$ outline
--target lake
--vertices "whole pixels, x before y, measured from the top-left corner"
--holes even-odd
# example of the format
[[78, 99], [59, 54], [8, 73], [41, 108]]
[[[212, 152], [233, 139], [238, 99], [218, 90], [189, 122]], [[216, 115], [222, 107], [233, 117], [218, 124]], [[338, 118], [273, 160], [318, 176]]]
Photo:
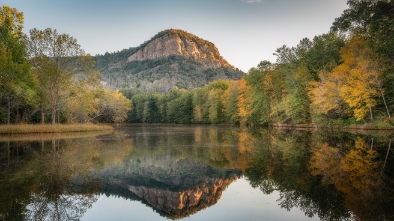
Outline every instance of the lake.
[[393, 132], [344, 132], [297, 130], [283, 130], [256, 128], [250, 129], [233, 126], [145, 125], [134, 125], [120, 128], [109, 134], [99, 132], [40, 135], [0, 136], [0, 220], [201, 220], [250, 220], [394, 220], [394, 155], [392, 142]]

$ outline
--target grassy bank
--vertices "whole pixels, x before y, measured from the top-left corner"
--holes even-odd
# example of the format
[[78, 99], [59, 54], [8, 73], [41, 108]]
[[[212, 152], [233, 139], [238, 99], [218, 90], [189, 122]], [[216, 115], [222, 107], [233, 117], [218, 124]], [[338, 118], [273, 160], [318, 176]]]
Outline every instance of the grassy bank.
[[28, 124], [20, 124], [16, 125], [0, 125], [0, 134], [18, 134], [41, 133], [54, 133], [77, 132], [100, 131], [109, 130], [113, 130], [113, 127], [108, 125], [85, 124], [66, 124], [46, 125], [36, 124], [32, 125]]
[[353, 120], [328, 120], [324, 122], [319, 122], [315, 124], [282, 124], [278, 123], [274, 124], [270, 124], [271, 127], [284, 128], [301, 128], [320, 129], [324, 129], [347, 130], [394, 130], [394, 119], [380, 119], [372, 121], [366, 121], [356, 122]]

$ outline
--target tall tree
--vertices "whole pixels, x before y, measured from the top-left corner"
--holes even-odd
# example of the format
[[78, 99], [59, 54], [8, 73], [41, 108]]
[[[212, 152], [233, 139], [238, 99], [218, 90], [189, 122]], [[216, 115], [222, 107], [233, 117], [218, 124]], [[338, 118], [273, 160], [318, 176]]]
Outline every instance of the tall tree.
[[249, 115], [250, 115], [251, 102], [249, 94], [248, 94], [250, 90], [250, 86], [248, 85], [246, 80], [243, 77], [240, 81], [239, 85], [238, 102], [237, 107], [238, 105], [238, 116], [240, 117], [240, 121], [241, 125], [243, 125], [247, 123]]
[[348, 106], [352, 108], [356, 119], [360, 120], [364, 118], [369, 111], [371, 120], [373, 116], [372, 110], [378, 103], [377, 98], [381, 97], [388, 117], [390, 118], [390, 113], [385, 96], [385, 92], [382, 86], [383, 82], [381, 68], [379, 64], [379, 57], [373, 51], [362, 36], [354, 36], [341, 51], [341, 56], [343, 63], [335, 68], [329, 73], [322, 71], [320, 74], [321, 81], [312, 83], [313, 87], [309, 94], [313, 103], [321, 113], [326, 113], [341, 106], [341, 101], [346, 102]]
[[340, 17], [336, 18], [330, 30], [337, 31], [347, 32], [353, 35], [364, 35], [374, 51], [385, 59], [379, 63], [383, 69], [384, 75], [383, 87], [387, 89], [387, 93], [391, 96], [394, 96], [393, 84], [394, 80], [394, 15], [394, 1], [390, 0], [348, 0], [347, 3], [349, 6]]
[[74, 83], [79, 81], [82, 79], [90, 79], [97, 80], [98, 72], [94, 71], [93, 59], [89, 55], [87, 56], [81, 48], [76, 39], [67, 34], [59, 34], [56, 29], [46, 28], [48, 29], [42, 30], [34, 29], [30, 30], [29, 49], [34, 72], [39, 84], [41, 99], [41, 106], [50, 110], [52, 124], [56, 124], [56, 113], [64, 106], [70, 96], [70, 90]]
[[25, 49], [25, 45], [23, 40], [24, 36], [22, 32], [23, 24], [23, 13], [19, 12], [14, 8], [7, 6], [2, 6], [0, 9], [0, 56], [0, 100], [6, 100], [7, 105], [7, 124], [11, 124], [11, 112], [14, 105], [21, 103], [17, 101], [27, 100], [32, 97], [33, 93], [30, 88], [34, 85], [29, 70], [30, 67], [27, 59], [27, 55]]
[[390, 118], [390, 112], [387, 105], [385, 97], [385, 93], [382, 87], [382, 72], [379, 63], [379, 58], [369, 46], [362, 36], [357, 36], [352, 38], [348, 44], [341, 51], [341, 56], [344, 61], [344, 63], [337, 67], [335, 71], [343, 75], [343, 80], [340, 85], [341, 89], [341, 95], [345, 101], [349, 104], [349, 106], [354, 108], [355, 117], [359, 120], [363, 118], [369, 109], [371, 119], [373, 118], [372, 109], [377, 103], [376, 98], [380, 96], [383, 100], [388, 118]]

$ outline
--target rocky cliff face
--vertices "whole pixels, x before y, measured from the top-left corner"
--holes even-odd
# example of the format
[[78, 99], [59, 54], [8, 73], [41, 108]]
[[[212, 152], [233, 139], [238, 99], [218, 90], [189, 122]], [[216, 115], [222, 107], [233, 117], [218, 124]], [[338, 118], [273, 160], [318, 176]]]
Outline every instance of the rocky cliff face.
[[134, 61], [138, 61], [151, 60], [163, 58], [171, 56], [178, 56], [189, 57], [198, 60], [204, 61], [206, 68], [231, 67], [220, 55], [218, 50], [213, 43], [209, 42], [198, 37], [183, 31], [179, 30], [175, 30], [167, 30], [160, 33], [155, 37], [153, 38], [128, 58], [128, 62]]
[[160, 32], [152, 38], [136, 48], [130, 48], [118, 52], [95, 56], [96, 66], [103, 75], [101, 80], [103, 85], [111, 89], [128, 88], [134, 88], [146, 92], [162, 92], [166, 93], [175, 87], [189, 89], [202, 86], [215, 80], [226, 79], [239, 80], [244, 73], [235, 68], [222, 58], [216, 46], [212, 43], [187, 32], [180, 30], [171, 29]]
[[223, 191], [238, 177], [236, 176], [226, 179], [211, 179], [199, 186], [187, 190], [179, 191], [173, 191], [166, 189], [151, 188], [144, 186], [128, 186], [129, 191], [133, 193], [145, 201], [151, 206], [165, 215], [173, 219], [179, 219], [188, 216], [217, 203], [221, 196]]

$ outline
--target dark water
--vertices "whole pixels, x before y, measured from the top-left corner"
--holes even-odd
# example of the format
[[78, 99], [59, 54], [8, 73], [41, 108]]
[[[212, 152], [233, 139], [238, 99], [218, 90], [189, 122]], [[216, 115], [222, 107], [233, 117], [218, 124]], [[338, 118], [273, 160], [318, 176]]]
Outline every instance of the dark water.
[[72, 134], [21, 136], [0, 136], [0, 220], [191, 220], [384, 220], [394, 220], [394, 156], [391, 133], [336, 133], [324, 131], [294, 131], [255, 129], [245, 129], [227, 126], [172, 126], [155, 125], [118, 128], [113, 134]]

